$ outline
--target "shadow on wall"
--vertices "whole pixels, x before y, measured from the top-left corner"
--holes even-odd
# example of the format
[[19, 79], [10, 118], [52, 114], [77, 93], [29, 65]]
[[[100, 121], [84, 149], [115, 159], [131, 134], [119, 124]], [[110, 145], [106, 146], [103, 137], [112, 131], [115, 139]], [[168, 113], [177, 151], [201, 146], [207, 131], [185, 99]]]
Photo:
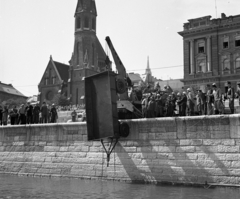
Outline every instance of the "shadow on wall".
[[[163, 121], [164, 125], [161, 126], [161, 121], [153, 119], [146, 126], [132, 122], [130, 124], [132, 130], [142, 129], [137, 136], [136, 132], [134, 135], [135, 139], [130, 141], [126, 140], [119, 142], [115, 151], [118, 159], [115, 159], [116, 163], [119, 159], [131, 181], [136, 182], [162, 183], [166, 182], [171, 183], [204, 184], [205, 182], [212, 183], [223, 182], [223, 177], [226, 182], [235, 184], [229, 180], [231, 175], [228, 169], [231, 165], [231, 162], [225, 160], [225, 154], [227, 145], [232, 145], [234, 141], [229, 139], [229, 132], [222, 133], [221, 126], [229, 126], [229, 118], [227, 117], [205, 119], [202, 117], [198, 120], [195, 119], [191, 120], [182, 118], [180, 119], [176, 118], [169, 122]], [[222, 135], [222, 139], [210, 139], [216, 135]], [[160, 124], [156, 128], [156, 122]]]

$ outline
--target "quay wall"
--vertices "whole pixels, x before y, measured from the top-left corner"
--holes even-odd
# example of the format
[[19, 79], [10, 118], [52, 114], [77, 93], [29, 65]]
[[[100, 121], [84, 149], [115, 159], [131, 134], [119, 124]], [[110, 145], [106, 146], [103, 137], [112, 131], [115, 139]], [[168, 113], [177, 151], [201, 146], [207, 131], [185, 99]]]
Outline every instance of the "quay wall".
[[211, 183], [233, 185], [240, 185], [240, 115], [208, 116], [185, 117], [152, 119], [126, 120], [130, 127], [130, 134], [128, 138], [121, 138], [112, 153], [110, 159], [108, 168], [106, 162], [106, 154], [102, 146], [100, 141], [87, 141], [87, 130], [86, 123], [50, 124], [0, 127], [0, 173], [34, 176], [65, 177], [96, 179], [118, 180], [122, 181], [154, 183], [174, 183], [197, 184]]

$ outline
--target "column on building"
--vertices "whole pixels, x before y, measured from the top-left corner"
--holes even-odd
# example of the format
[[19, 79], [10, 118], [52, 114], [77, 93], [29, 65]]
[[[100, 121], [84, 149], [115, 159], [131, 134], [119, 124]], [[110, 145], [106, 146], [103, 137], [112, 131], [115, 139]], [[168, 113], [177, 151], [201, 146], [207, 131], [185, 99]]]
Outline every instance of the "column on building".
[[211, 60], [211, 36], [208, 36], [207, 39], [207, 72], [211, 72], [212, 71]]
[[195, 64], [194, 51], [194, 40], [190, 40], [190, 62], [191, 70], [191, 74], [195, 74], [195, 65], [194, 62]]

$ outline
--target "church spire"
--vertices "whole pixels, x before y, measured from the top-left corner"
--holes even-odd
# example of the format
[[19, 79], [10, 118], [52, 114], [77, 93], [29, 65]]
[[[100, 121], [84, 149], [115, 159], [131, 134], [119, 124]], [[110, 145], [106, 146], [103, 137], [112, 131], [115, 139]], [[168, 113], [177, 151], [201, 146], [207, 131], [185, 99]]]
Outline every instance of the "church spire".
[[149, 61], [149, 57], [148, 55], [147, 62], [147, 67], [145, 71], [145, 74], [149, 74], [152, 75], [152, 73], [150, 67]]
[[97, 12], [96, 7], [95, 0], [78, 0], [77, 7], [76, 6], [75, 17], [78, 13], [85, 12], [89, 12], [95, 15], [96, 16], [97, 16]]

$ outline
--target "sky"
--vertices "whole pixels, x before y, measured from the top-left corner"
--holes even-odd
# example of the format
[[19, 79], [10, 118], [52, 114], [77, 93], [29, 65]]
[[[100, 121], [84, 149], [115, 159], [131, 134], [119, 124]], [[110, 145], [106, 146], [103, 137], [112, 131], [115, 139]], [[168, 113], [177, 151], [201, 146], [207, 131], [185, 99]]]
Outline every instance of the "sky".
[[[228, 16], [240, 14], [239, 8], [240, 4], [240, 0], [132, 0], [95, 0], [98, 14], [97, 21], [97, 35], [104, 49], [106, 49], [105, 37], [110, 36], [111, 40], [127, 71], [136, 73], [143, 74], [147, 66], [147, 57], [149, 56], [150, 67], [154, 76], [160, 79], [176, 79], [183, 78], [183, 42], [182, 37], [177, 33], [183, 30], [183, 23], [185, 23], [190, 19], [210, 15], [214, 18], [220, 18], [222, 12]], [[77, 3], [77, 0], [0, 0], [0, 81], [4, 83], [11, 84], [26, 96], [38, 95], [38, 85], [47, 66], [50, 56], [56, 61], [67, 64], [71, 57], [73, 51], [74, 39], [74, 14]]]

